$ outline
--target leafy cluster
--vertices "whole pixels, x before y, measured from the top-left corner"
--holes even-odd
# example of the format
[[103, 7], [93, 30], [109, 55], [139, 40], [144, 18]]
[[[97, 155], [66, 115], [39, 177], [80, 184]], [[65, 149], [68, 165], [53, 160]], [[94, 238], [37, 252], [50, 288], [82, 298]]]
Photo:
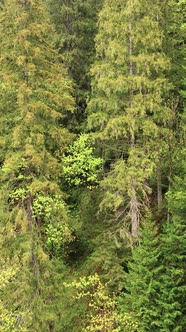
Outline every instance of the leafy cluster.
[[63, 173], [65, 178], [69, 184], [77, 186], [84, 185], [91, 186], [95, 186], [98, 182], [98, 172], [100, 168], [102, 163], [102, 159], [94, 157], [93, 148], [89, 136], [84, 134], [79, 137], [71, 146], [69, 146], [66, 152], [66, 156], [63, 157]]
[[116, 302], [114, 298], [110, 297], [107, 292], [107, 288], [101, 282], [99, 276], [96, 274], [86, 278], [82, 277], [79, 281], [74, 281], [70, 284], [65, 284], [66, 287], [72, 287], [77, 291], [75, 296], [78, 301], [85, 301], [87, 309], [86, 308], [87, 314], [87, 322], [88, 322], [82, 331], [86, 332], [101, 331], [107, 331], [118, 332], [121, 330], [117, 326], [117, 319]]

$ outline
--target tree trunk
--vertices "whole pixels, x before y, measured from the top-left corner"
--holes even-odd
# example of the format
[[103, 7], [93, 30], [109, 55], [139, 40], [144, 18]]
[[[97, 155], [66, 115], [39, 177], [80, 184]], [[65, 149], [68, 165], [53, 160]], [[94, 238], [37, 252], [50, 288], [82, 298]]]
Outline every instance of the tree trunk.
[[157, 196], [158, 210], [161, 206], [163, 198], [162, 194], [161, 179], [162, 173], [161, 164], [160, 160], [158, 160], [157, 171]]
[[138, 236], [139, 220], [139, 214], [138, 203], [136, 195], [136, 182], [134, 177], [132, 177], [131, 182], [131, 192], [132, 192], [130, 200], [130, 208], [131, 226], [131, 233], [132, 237], [136, 238]]
[[[134, 238], [138, 236], [139, 216], [138, 204], [136, 194], [136, 180], [134, 174], [131, 179], [130, 186], [130, 193], [131, 191], [130, 198], [130, 212], [129, 210], [131, 221], [131, 234]], [[133, 76], [133, 63], [132, 59], [133, 51], [132, 30], [132, 18], [130, 14], [129, 21], [129, 51], [130, 57], [129, 72], [130, 76]], [[130, 146], [133, 151], [135, 148], [135, 129], [131, 125], [130, 132]], [[133, 94], [133, 90], [131, 87], [130, 92], [130, 107], [132, 111]], [[134, 117], [133, 112], [131, 112], [131, 116]]]

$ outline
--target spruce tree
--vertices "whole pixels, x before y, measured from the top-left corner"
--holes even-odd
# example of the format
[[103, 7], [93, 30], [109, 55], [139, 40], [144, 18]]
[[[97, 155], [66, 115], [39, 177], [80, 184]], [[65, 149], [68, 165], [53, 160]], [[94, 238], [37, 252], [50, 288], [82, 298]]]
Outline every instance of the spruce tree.
[[183, 67], [185, 63], [185, 24], [186, 6], [185, 0], [177, 0], [179, 1], [170, 0], [168, 3], [165, 1], [160, 2], [161, 10], [162, 11], [161, 24], [164, 32], [163, 47], [165, 52], [171, 59], [171, 69], [169, 73], [169, 77], [173, 83], [175, 88], [173, 93], [178, 96], [179, 91], [183, 88]]
[[185, 295], [186, 288], [185, 265], [186, 241], [185, 222], [185, 183], [182, 178], [176, 178], [174, 185], [167, 195], [171, 214], [172, 216], [169, 223], [165, 224], [163, 233], [159, 235], [159, 231], [153, 222], [147, 221], [144, 224], [141, 233], [140, 241], [138, 247], [133, 248], [132, 259], [128, 266], [129, 270], [127, 275], [121, 302], [121, 316], [128, 314], [136, 318], [136, 322], [138, 326], [137, 331], [143, 332], [147, 331], [178, 332], [184, 331], [186, 309], [185, 304], [186, 300]]
[[144, 222], [138, 246], [133, 248], [132, 259], [128, 266], [129, 270], [125, 282], [123, 295], [121, 301], [121, 311], [123, 315], [129, 314], [134, 317], [138, 326], [137, 332], [151, 332], [160, 331], [159, 329], [161, 321], [161, 309], [158, 307], [157, 302], [159, 294], [158, 293], [160, 285], [159, 277], [162, 273], [163, 267], [160, 262], [161, 254], [159, 246], [159, 241], [158, 230], [153, 221], [149, 219]]
[[[163, 194], [171, 186], [175, 173], [177, 173], [177, 157], [182, 146], [182, 139], [183, 135], [182, 124], [182, 117], [184, 105], [183, 95], [179, 93], [184, 89], [184, 81], [183, 83], [184, 75], [185, 53], [185, 26], [184, 22], [185, 16], [185, 0], [177, 1], [171, 0], [169, 1], [160, 1], [159, 3], [161, 10], [161, 14], [158, 18], [163, 34], [162, 45], [164, 53], [171, 59], [169, 69], [167, 72], [167, 76], [172, 84], [171, 93], [167, 99], [167, 103], [172, 110], [174, 116], [170, 120], [168, 128], [166, 141], [164, 144], [165, 147], [162, 151], [160, 160], [159, 158], [158, 177], [159, 183], [158, 187], [160, 195], [163, 199]], [[166, 205], [166, 200], [163, 201]]]
[[96, 39], [97, 60], [92, 67], [93, 82], [92, 87], [92, 97], [89, 104], [89, 126], [92, 130], [97, 132], [97, 136], [102, 143], [103, 154], [110, 155], [111, 163], [110, 171], [103, 182], [105, 197], [101, 205], [116, 212], [116, 220], [123, 224], [124, 231], [130, 223], [131, 233], [134, 238], [138, 235], [139, 222], [147, 205], [147, 198], [149, 191], [148, 181], [164, 147], [167, 134], [167, 125], [172, 115], [171, 109], [166, 105], [165, 98], [168, 94], [170, 85], [166, 77], [166, 71], [168, 70], [169, 62], [162, 49], [162, 31], [157, 17], [160, 13], [159, 2], [141, 1], [137, 0], [119, 1], [105, 0], [104, 5], [99, 17], [98, 33]]
[[170, 221], [165, 225], [161, 242], [162, 262], [164, 267], [164, 271], [161, 277], [160, 300], [159, 298], [158, 306], [162, 308], [161, 312], [162, 316], [161, 327], [161, 331], [184, 331], [186, 324], [186, 247], [186, 224], [185, 220], [186, 210], [186, 200], [185, 171], [182, 167], [183, 176], [175, 177], [173, 186], [167, 195], [169, 208], [171, 215]]
[[[39, 0], [5, 0], [0, 13], [0, 90], [1, 100], [0, 113], [1, 121], [0, 125], [2, 129], [0, 141], [2, 151], [0, 177], [1, 189], [0, 193], [1, 201], [1, 236], [1, 254], [10, 259], [15, 259], [21, 268], [15, 281], [9, 284], [2, 298], [3, 303], [14, 312], [18, 311], [22, 313], [20, 319], [16, 321], [18, 328], [23, 325], [26, 331], [51, 331], [55, 328], [61, 314], [58, 310], [56, 300], [58, 295], [60, 279], [57, 272], [59, 268], [57, 262], [57, 257], [62, 257], [64, 243], [71, 240], [71, 232], [68, 222], [68, 213], [64, 200], [64, 196], [60, 188], [59, 178], [61, 173], [61, 156], [66, 145], [71, 140], [71, 136], [63, 125], [63, 119], [64, 111], [73, 111], [72, 85], [65, 69], [61, 62], [52, 42], [54, 33], [44, 3]], [[59, 269], [63, 270], [63, 263]]]
[[82, 124], [86, 117], [85, 109], [90, 91], [90, 75], [89, 70], [95, 56], [95, 46], [94, 39], [96, 31], [97, 13], [103, 0], [70, 0], [66, 1], [62, 0], [47, 0], [53, 23], [54, 23], [57, 33], [56, 46], [63, 55], [63, 60], [67, 67], [70, 75], [75, 84], [76, 110], [71, 118], [67, 113], [67, 121], [70, 129], [74, 132], [80, 132], [82, 129]]

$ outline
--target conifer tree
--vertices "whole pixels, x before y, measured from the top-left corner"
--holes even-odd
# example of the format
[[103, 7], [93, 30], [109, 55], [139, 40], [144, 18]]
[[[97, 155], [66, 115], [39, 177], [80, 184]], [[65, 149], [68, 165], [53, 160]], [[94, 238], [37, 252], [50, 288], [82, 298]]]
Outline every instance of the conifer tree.
[[162, 49], [162, 41], [163, 37], [161, 27], [159, 23], [160, 10], [159, 1], [152, 2], [147, 0], [132, 0], [120, 1], [105, 0], [99, 17], [98, 32], [96, 39], [97, 60], [92, 67], [93, 82], [92, 87], [92, 95], [89, 105], [89, 128], [96, 133], [102, 147], [106, 160], [110, 165], [108, 174], [102, 183], [105, 194], [101, 206], [111, 212], [115, 211], [115, 218], [119, 223], [124, 235], [127, 228], [131, 228], [131, 233], [134, 238], [138, 235], [139, 223], [147, 206], [147, 198], [150, 191], [149, 180], [163, 152], [167, 148], [166, 139], [169, 134], [168, 124], [173, 115], [171, 109], [167, 106], [165, 101], [171, 87], [166, 77], [166, 73], [169, 67], [169, 61]]
[[173, 188], [169, 191], [167, 195], [171, 216], [169, 223], [165, 225], [161, 243], [162, 261], [164, 268], [164, 272], [161, 276], [160, 298], [158, 304], [158, 306], [162, 308], [161, 312], [162, 316], [161, 327], [162, 327], [161, 331], [184, 331], [186, 324], [186, 283], [186, 224], [185, 220], [186, 210], [186, 188], [184, 179], [185, 177], [185, 171], [182, 167], [183, 176], [175, 177]]
[[179, 0], [177, 1], [171, 0], [167, 3], [166, 1], [159, 2], [162, 9], [161, 24], [164, 32], [163, 47], [165, 52], [171, 59], [171, 69], [169, 73], [169, 77], [173, 83], [175, 88], [174, 90], [174, 94], [178, 95], [179, 91], [183, 88], [183, 66], [185, 63], [185, 17], [186, 13], [185, 0]]
[[23, 312], [21, 323], [27, 331], [53, 331], [55, 324], [59, 319], [56, 300], [58, 291], [57, 274], [58, 266], [56, 260], [62, 254], [64, 243], [71, 240], [71, 232], [68, 222], [68, 213], [59, 183], [59, 178], [61, 171], [61, 156], [66, 145], [71, 140], [71, 136], [63, 126], [63, 115], [66, 110], [73, 111], [72, 85], [65, 69], [61, 62], [52, 42], [53, 29], [43, 2], [39, 0], [5, 0], [0, 15], [0, 93], [1, 97], [0, 116], [1, 120], [0, 125], [2, 129], [0, 143], [2, 151], [1, 156], [0, 185], [1, 209], [1, 231], [2, 255], [9, 258], [15, 258], [21, 267], [20, 271], [15, 282], [10, 283], [2, 298], [7, 307], [13, 307], [13, 311]]
[[139, 332], [152, 331], [150, 332], [160, 331], [159, 329], [161, 322], [161, 309], [157, 306], [158, 301], [160, 284], [160, 276], [164, 267], [160, 262], [161, 254], [159, 244], [158, 230], [153, 221], [149, 219], [144, 222], [141, 231], [139, 245], [133, 248], [132, 259], [128, 266], [129, 270], [124, 287], [124, 291], [121, 303], [121, 311], [124, 315], [127, 313], [135, 317], [138, 327], [137, 331]]
[[130, 313], [136, 320], [138, 327], [137, 331], [143, 332], [148, 331], [159, 331], [166, 332], [170, 331], [175, 332], [184, 331], [186, 307], [185, 306], [185, 292], [186, 288], [185, 267], [186, 240], [185, 223], [185, 183], [182, 178], [177, 178], [172, 189], [167, 195], [172, 217], [168, 224], [165, 225], [163, 234], [159, 235], [158, 230], [152, 222], [148, 221], [144, 223], [140, 240], [139, 246], [133, 249], [132, 259], [129, 265], [129, 271], [126, 279], [125, 286], [121, 302], [121, 311], [123, 315]]
[[159, 3], [161, 10], [161, 14], [158, 18], [163, 34], [162, 46], [165, 53], [171, 60], [167, 74], [170, 82], [172, 82], [172, 88], [171, 93], [167, 99], [167, 103], [174, 114], [169, 123], [169, 130], [166, 141], [165, 147], [161, 154], [161, 161], [159, 158], [158, 178], [159, 176], [159, 193], [162, 198], [162, 192], [167, 190], [171, 186], [174, 176], [177, 171], [177, 157], [182, 146], [183, 129], [182, 128], [182, 117], [184, 105], [183, 97], [180, 93], [184, 88], [184, 82], [183, 84], [184, 75], [185, 53], [185, 26], [184, 22], [185, 16], [185, 1], [170, 1], [160, 1]]
[[90, 75], [89, 70], [95, 56], [95, 47], [94, 39], [96, 31], [97, 13], [103, 0], [66, 0], [68, 1], [60, 0], [48, 0], [50, 13], [57, 32], [56, 46], [63, 55], [63, 60], [67, 67], [70, 75], [75, 84], [76, 110], [73, 114], [72, 119], [68, 113], [68, 122], [71, 130], [76, 132], [80, 131], [82, 123], [86, 116], [85, 111], [88, 96], [90, 92]]

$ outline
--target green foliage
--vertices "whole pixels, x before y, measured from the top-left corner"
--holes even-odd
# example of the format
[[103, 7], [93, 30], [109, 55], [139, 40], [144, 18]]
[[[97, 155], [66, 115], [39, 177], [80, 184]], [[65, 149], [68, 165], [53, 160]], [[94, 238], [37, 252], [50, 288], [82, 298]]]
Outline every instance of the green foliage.
[[169, 73], [169, 76], [175, 87], [174, 94], [177, 95], [178, 100], [176, 101], [180, 103], [178, 110], [179, 113], [180, 107], [182, 102], [179, 96], [179, 92], [183, 87], [183, 67], [185, 63], [185, 16], [186, 12], [185, 5], [185, 0], [176, 1], [170, 0], [168, 4], [164, 3], [161, 3], [162, 11], [161, 24], [163, 28], [164, 34], [163, 44], [164, 46], [164, 50], [171, 59], [171, 69]]
[[185, 292], [186, 288], [185, 269], [186, 235], [185, 228], [185, 183], [182, 178], [177, 178], [173, 187], [167, 195], [170, 211], [172, 215], [170, 222], [165, 225], [163, 233], [160, 236], [157, 229], [151, 221], [145, 221], [142, 231], [142, 238], [138, 247], [133, 249], [132, 261], [129, 264], [129, 272], [127, 276], [121, 306], [121, 310], [124, 314], [129, 313], [136, 317], [139, 326], [137, 330], [141, 332], [150, 331], [179, 331], [183, 331], [185, 324]]
[[96, 47], [97, 57], [92, 67], [91, 72], [93, 77], [92, 84], [92, 95], [88, 107], [88, 125], [102, 143], [103, 154], [107, 155], [110, 148], [112, 152], [112, 160], [106, 160], [111, 166], [108, 173], [103, 181], [105, 196], [102, 206], [111, 208], [119, 225], [123, 224], [124, 229], [128, 223], [133, 238], [137, 236], [139, 224], [144, 215], [143, 211], [147, 204], [150, 191], [148, 184], [156, 168], [156, 164], [160, 156], [169, 152], [167, 143], [168, 137], [171, 136], [169, 124], [174, 115], [166, 100], [169, 96], [169, 92], [172, 86], [167, 77], [170, 61], [163, 51], [162, 37], [163, 32], [157, 18], [161, 13], [161, 8], [158, 1], [153, 2], [148, 0], [138, 1], [105, 0], [99, 15], [98, 30], [96, 37]]
[[[0, 173], [1, 223], [0, 239], [2, 256], [8, 259], [16, 260], [21, 267], [16, 279], [7, 285], [6, 289], [2, 293], [2, 305], [11, 313], [18, 312], [22, 327], [24, 331], [46, 332], [56, 328], [60, 314], [58, 297], [61, 293], [60, 286], [61, 281], [58, 274], [59, 264], [57, 258], [62, 256], [64, 244], [72, 239], [68, 213], [60, 186], [59, 177], [61, 173], [60, 157], [72, 138], [67, 129], [62, 126], [65, 111], [73, 111], [74, 105], [72, 84], [57, 52], [54, 47], [54, 31], [43, 1], [27, 0], [28, 1], [8, 0], [3, 3], [0, 13], [0, 74], [1, 78], [0, 93], [1, 102], [0, 111], [0, 128], [6, 127], [1, 131], [0, 143], [2, 148]], [[63, 265], [60, 261], [61, 270]]]
[[67, 243], [72, 240], [71, 231], [68, 224], [68, 218], [67, 209], [61, 195], [57, 195], [53, 197], [49, 196], [45, 196], [39, 193], [34, 199], [33, 204], [33, 210], [34, 216], [38, 222], [41, 220], [44, 222], [44, 231], [46, 238], [46, 244], [49, 250], [50, 251], [56, 254], [61, 252], [63, 247], [64, 243]]
[[[178, 218], [180, 221], [180, 218], [182, 223], [183, 221], [186, 210], [186, 201], [185, 182], [185, 178], [180, 177], [176, 176], [174, 180], [174, 185], [173, 189], [169, 192], [167, 193], [167, 197], [171, 211], [173, 215], [173, 218], [174, 220]], [[186, 153], [183, 153], [183, 158], [185, 154]], [[182, 170], [184, 172], [185, 172], [183, 168]]]
[[85, 326], [81, 329], [85, 332], [106, 331], [118, 332], [121, 330], [117, 326], [117, 319], [116, 302], [114, 298], [110, 296], [107, 292], [107, 288], [101, 282], [99, 276], [96, 274], [86, 278], [82, 277], [79, 281], [74, 281], [70, 284], [65, 284], [66, 287], [74, 288], [77, 291], [75, 296], [78, 301], [85, 301], [86, 305], [86, 319]]
[[65, 283], [65, 287], [70, 290], [75, 292], [72, 293], [76, 301], [78, 301], [79, 307], [84, 305], [85, 315], [81, 324], [81, 331], [88, 332], [102, 331], [107, 332], [107, 331], [118, 332], [138, 332], [138, 325], [135, 318], [129, 313], [118, 314], [118, 305], [117, 298], [115, 294], [109, 294], [107, 284], [103, 284], [100, 279], [100, 278], [96, 272], [95, 274], [87, 277], [82, 277], [78, 280], [74, 280], [70, 283]]
[[59, 49], [63, 56], [63, 60], [68, 69], [71, 76], [75, 84], [76, 111], [72, 115], [68, 114], [67, 120], [68, 126], [73, 132], [78, 132], [82, 131], [82, 124], [86, 116], [85, 110], [87, 102], [87, 98], [90, 93], [90, 71], [89, 73], [90, 66], [94, 59], [95, 55], [95, 47], [94, 39], [96, 31], [97, 13], [103, 0], [72, 0], [68, 1], [58, 0], [48, 0], [50, 13], [57, 32], [56, 45], [57, 49]]
[[125, 314], [128, 313], [135, 317], [138, 327], [137, 331], [143, 332], [148, 331], [158, 331], [161, 325], [161, 309], [158, 305], [160, 282], [160, 276], [163, 270], [163, 266], [161, 263], [161, 253], [159, 247], [158, 230], [154, 223], [150, 220], [146, 220], [143, 225], [142, 234], [141, 239], [137, 247], [134, 247], [131, 261], [129, 264], [129, 270], [124, 287], [124, 291], [121, 303], [121, 312]]
[[[114, 212], [114, 219], [116, 222], [115, 230], [119, 233], [121, 238], [125, 240], [131, 240], [130, 232], [131, 234], [131, 209], [129, 203], [129, 197], [133, 195], [138, 201], [136, 204], [138, 214], [140, 210], [141, 219], [146, 211], [147, 207], [145, 203], [147, 196], [151, 191], [148, 185], [144, 186], [144, 170], [140, 167], [141, 161], [141, 156], [137, 154], [133, 160], [130, 156], [131, 165], [130, 166], [130, 170], [128, 169], [129, 165], [125, 160], [119, 160], [115, 162], [112, 166], [110, 171], [106, 177], [102, 180], [100, 185], [105, 191], [103, 199], [100, 205], [100, 210], [106, 212], [112, 216]], [[153, 165], [145, 156], [143, 160], [143, 165], [145, 169], [146, 175], [152, 175]], [[131, 187], [131, 178], [137, 174], [138, 176], [138, 183], [136, 183], [136, 189], [135, 193]], [[137, 199], [136, 190], [141, 193]]]
[[174, 185], [167, 195], [168, 202], [171, 215], [170, 221], [165, 225], [162, 237], [161, 251], [163, 255], [164, 272], [161, 278], [161, 290], [160, 288], [161, 295], [160, 300], [158, 305], [162, 307], [162, 331], [183, 331], [186, 323], [185, 317], [186, 313], [186, 271], [185, 267], [186, 265], [186, 225], [185, 221], [186, 209], [186, 188], [184, 179], [185, 173], [184, 168], [182, 168], [183, 177], [176, 177], [174, 180]]
[[124, 332], [138, 332], [139, 330], [139, 325], [136, 319], [137, 318], [131, 315], [133, 314], [129, 313], [123, 313], [119, 315], [118, 314], [118, 318], [120, 329], [119, 331]]
[[[153, 1], [145, 0], [0, 0], [0, 226], [0, 332], [110, 332], [185, 332], [186, 318], [186, 231], [185, 227], [186, 201], [183, 162], [185, 155], [184, 147], [185, 51], [185, 0]], [[157, 209], [156, 198], [157, 192], [168, 200]], [[88, 115], [87, 129], [84, 121]], [[92, 90], [90, 94], [91, 75], [92, 79]]]
[[109, 231], [107, 226], [103, 225], [101, 230], [97, 228], [97, 233], [99, 230], [99, 234], [93, 239], [92, 238], [93, 249], [89, 256], [85, 262], [82, 268], [84, 270], [89, 274], [92, 272], [99, 273], [102, 281], [106, 284], [110, 292], [115, 292], [117, 293], [121, 291], [125, 282], [125, 277], [123, 271], [123, 264], [125, 267], [130, 256], [130, 252], [129, 248], [123, 244], [122, 248], [117, 248], [117, 240], [115, 236]]
[[[20, 312], [13, 312], [12, 309], [8, 309], [4, 306], [2, 301], [0, 299], [0, 331], [3, 332], [16, 332], [20, 331], [21, 332], [25, 332], [27, 331], [22, 325], [20, 320], [19, 319], [21, 315]], [[16, 265], [15, 265], [11, 267], [7, 267], [7, 263], [6, 266], [1, 266], [0, 279], [0, 293], [2, 296], [2, 291], [6, 291], [6, 286], [15, 279], [18, 269]]]
[[88, 187], [95, 186], [98, 182], [98, 172], [102, 163], [102, 158], [96, 158], [93, 153], [93, 148], [89, 136], [83, 134], [70, 146], [69, 146], [66, 152], [66, 156], [63, 157], [63, 173], [65, 178], [69, 184], [77, 186], [82, 185], [87, 185]]
[[[6, 194], [4, 198], [5, 204], [10, 203], [11, 213], [19, 206], [26, 212], [28, 219], [34, 219], [33, 212], [33, 201], [35, 204], [41, 192], [44, 197], [53, 197], [62, 193], [59, 187], [59, 175], [61, 171], [59, 156], [62, 152], [64, 147], [71, 138], [67, 131], [60, 123], [64, 111], [73, 109], [73, 103], [71, 83], [69, 79], [65, 68], [62, 64], [52, 42], [51, 34], [53, 30], [45, 7], [41, 1], [34, 1], [20, 2], [16, 0], [12, 1], [7, 0], [4, 4], [0, 15], [1, 27], [0, 31], [1, 47], [1, 81], [2, 93], [5, 92], [1, 112], [2, 123], [10, 122], [8, 133], [2, 132], [2, 139], [6, 152], [3, 157], [1, 171], [1, 188]], [[63, 205], [63, 209], [55, 208], [55, 216], [58, 210], [65, 210]], [[5, 115], [10, 111], [11, 118]], [[10, 32], [7, 38], [6, 29]], [[12, 97], [9, 101], [7, 94]], [[7, 142], [11, 142], [8, 147]]]

